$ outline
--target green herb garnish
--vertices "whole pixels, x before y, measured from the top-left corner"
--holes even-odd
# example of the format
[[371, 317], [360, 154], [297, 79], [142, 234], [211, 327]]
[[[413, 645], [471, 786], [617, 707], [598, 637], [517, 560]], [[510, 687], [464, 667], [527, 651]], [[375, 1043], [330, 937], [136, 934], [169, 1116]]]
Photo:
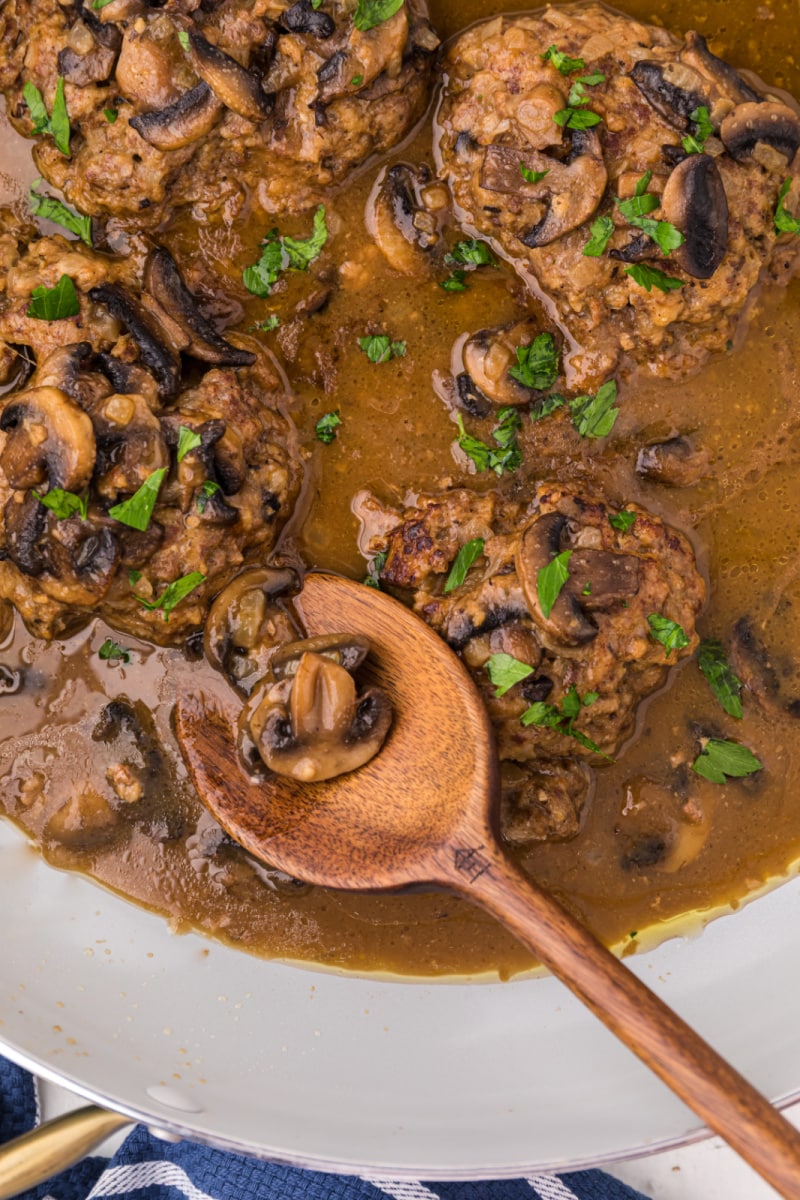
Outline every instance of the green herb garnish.
[[585, 61], [581, 58], [573, 58], [558, 49], [557, 45], [551, 45], [548, 49], [541, 57], [544, 62], [550, 62], [561, 74], [568, 75], [577, 71], [585, 69]]
[[625, 273], [649, 293], [654, 287], [665, 293], [683, 287], [684, 281], [667, 275], [659, 269], [650, 266], [645, 263], [638, 263], [625, 268]]
[[353, 19], [354, 27], [362, 32], [366, 32], [395, 15], [403, 5], [404, 0], [358, 0]]
[[652, 637], [663, 646], [668, 657], [672, 651], [687, 647], [690, 643], [690, 639], [680, 625], [660, 614], [648, 614], [647, 620]]
[[590, 226], [590, 238], [584, 247], [582, 252], [583, 256], [598, 257], [603, 255], [614, 232], [614, 222], [612, 217], [607, 214], [596, 219]]
[[377, 364], [384, 363], [395, 357], [404, 357], [406, 353], [406, 341], [391, 341], [389, 335], [369, 335], [358, 339], [358, 344], [360, 348], [366, 355], [370, 362]]
[[704, 640], [698, 650], [698, 667], [708, 682], [713, 693], [727, 714], [737, 719], [741, 719], [743, 715], [741, 700], [742, 683], [730, 667], [720, 641]]
[[349, 84], [354, 87], [360, 87], [363, 83], [364, 78], [363, 74], [358, 74], [353, 76]]
[[558, 554], [544, 567], [539, 569], [537, 576], [537, 593], [540, 607], [545, 618], [549, 618], [553, 607], [569, 577], [568, 565], [572, 554], [572, 550], [565, 550]]
[[133, 593], [136, 599], [148, 611], [163, 610], [164, 620], [168, 622], [169, 616], [176, 606], [201, 584], [205, 581], [206, 576], [199, 572], [195, 571], [170, 583], [157, 601], [150, 601]]
[[517, 364], [509, 368], [508, 374], [523, 386], [532, 390], [544, 391], [553, 386], [559, 374], [559, 353], [552, 333], [540, 333], [529, 345], [516, 347]]
[[609, 522], [613, 528], [623, 533], [627, 533], [632, 527], [637, 519], [637, 515], [633, 512], [627, 511], [622, 511], [616, 514], [609, 514], [608, 517]]
[[127, 664], [131, 662], [131, 656], [129, 651], [113, 640], [110, 637], [105, 639], [102, 645], [98, 650], [98, 654], [101, 660], [110, 661], [122, 661]]
[[454, 265], [479, 267], [484, 266], [497, 266], [497, 261], [492, 252], [490, 247], [486, 242], [476, 239], [467, 239], [457, 242], [449, 253], [445, 255], [444, 261], [447, 266]]
[[484, 546], [484, 538], [475, 538], [466, 543], [459, 551], [454, 561], [444, 586], [444, 593], [446, 594], [462, 585], [473, 563], [483, 554]]
[[41, 92], [30, 80], [23, 86], [23, 98], [28, 108], [34, 127], [34, 134], [50, 134], [58, 150], [67, 157], [70, 157], [70, 127], [65, 98], [64, 77], [58, 76], [54, 97], [52, 113], [49, 117]]
[[529, 665], [506, 653], [494, 653], [485, 664], [486, 670], [492, 683], [495, 687], [494, 695], [498, 698], [502, 696], [507, 692], [517, 683], [530, 676], [535, 669]]
[[80, 214], [53, 197], [41, 194], [35, 190], [41, 182], [40, 178], [30, 190], [28, 195], [29, 205], [33, 215], [49, 220], [76, 234], [87, 246], [92, 247], [91, 218]]
[[315, 426], [315, 435], [317, 439], [324, 444], [329, 444], [337, 437], [336, 430], [342, 423], [338, 410], [325, 413], [318, 421]]
[[454, 292], [461, 292], [469, 290], [469, 285], [465, 282], [466, 274], [465, 270], [461, 269], [454, 269], [446, 279], [439, 282], [439, 286], [444, 290]]
[[41, 285], [33, 289], [29, 305], [26, 311], [28, 316], [43, 320], [52, 321], [77, 316], [80, 312], [80, 305], [75, 287], [71, 278], [64, 273], [52, 289]]
[[180, 30], [177, 35], [179, 43], [184, 52], [189, 52], [190, 48], [190, 40], [188, 32], [184, 30]]
[[574, 724], [582, 709], [594, 703], [598, 697], [598, 692], [587, 692], [582, 699], [573, 684], [562, 701], [560, 708], [545, 702], [536, 702], [525, 711], [519, 719], [524, 726], [536, 725], [552, 728], [564, 735], [572, 738], [585, 748], [609, 761], [613, 761], [610, 757], [602, 753], [596, 743], [574, 728]]
[[589, 438], [599, 438], [607, 436], [615, 424], [619, 411], [614, 405], [617, 398], [617, 384], [613, 379], [602, 385], [595, 396], [587, 395], [578, 396], [569, 402], [574, 426], [581, 436]]
[[119, 114], [116, 108], [105, 108], [102, 110], [104, 116], [109, 124], [113, 124], [117, 119]]
[[709, 109], [705, 106], [699, 106], [690, 113], [690, 119], [696, 126], [694, 134], [685, 136], [682, 140], [682, 147], [688, 155], [703, 153], [706, 140], [713, 132], [713, 124], [710, 119]]
[[221, 490], [220, 485], [215, 482], [207, 479], [202, 485], [197, 493], [196, 502], [197, 511], [202, 516], [211, 498]]
[[652, 172], [648, 171], [637, 181], [634, 196], [626, 200], [615, 199], [616, 205], [629, 224], [644, 231], [661, 249], [666, 255], [684, 243], [685, 239], [678, 229], [667, 221], [653, 219], [647, 215], [660, 206], [660, 199], [646, 190], [652, 178]]
[[198, 447], [202, 444], [202, 439], [200, 435], [186, 426], [179, 425], [179, 436], [177, 450], [177, 462], [182, 462], [186, 455]]
[[108, 513], [114, 520], [141, 531], [147, 531], [158, 496], [159, 491], [167, 472], [165, 467], [151, 473], [137, 491], [126, 500], [110, 508]]
[[524, 181], [530, 184], [535, 184], [543, 180], [549, 173], [549, 169], [539, 171], [526, 167], [524, 163], [520, 161], [519, 165], [520, 173]]
[[780, 189], [777, 206], [774, 218], [775, 230], [780, 233], [785, 232], [800, 235], [800, 219], [792, 216], [785, 207], [784, 201], [792, 185], [791, 177], [785, 180]]
[[558, 393], [551, 393], [534, 402], [530, 410], [530, 418], [533, 424], [550, 415], [565, 405], [566, 401], [566, 397]]
[[363, 581], [365, 585], [381, 591], [381, 585], [380, 576], [388, 557], [388, 551], [381, 551], [372, 558], [368, 564], [367, 573]]
[[276, 228], [270, 231], [262, 245], [260, 257], [256, 263], [244, 269], [242, 276], [244, 286], [254, 295], [266, 297], [282, 272], [288, 269], [301, 271], [306, 269], [319, 255], [328, 238], [324, 205], [319, 205], [314, 214], [311, 237], [304, 239], [299, 239], [288, 236], [280, 238]]
[[324, 205], [319, 205], [314, 214], [311, 237], [304, 239], [298, 239], [288, 236], [281, 239], [283, 249], [288, 258], [288, 265], [291, 270], [306, 270], [310, 264], [318, 257], [327, 241], [328, 233], [325, 215], [326, 211]]
[[492, 435], [499, 449], [491, 446], [465, 431], [462, 414], [458, 413], [456, 419], [459, 431], [458, 445], [475, 465], [478, 471], [492, 470], [498, 475], [517, 469], [521, 463], [522, 457], [516, 439], [521, 423], [521, 419], [517, 410], [511, 406], [506, 406], [498, 410], [499, 423], [493, 428]]
[[43, 495], [35, 491], [31, 492], [35, 498], [47, 508], [52, 511], [58, 520], [68, 519], [76, 513], [80, 513], [81, 519], [86, 520], [88, 515], [88, 495], [83, 497], [71, 492], [58, 488], [53, 488]]
[[566, 108], [562, 109], [554, 115], [554, 120], [557, 125], [571, 129], [587, 129], [597, 125], [602, 121], [602, 117], [588, 108], [590, 99], [585, 90], [585, 86], [595, 86], [605, 80], [605, 75], [599, 72], [594, 72], [588, 75], [579, 76], [572, 82]]
[[692, 765], [692, 769], [701, 776], [713, 782], [723, 784], [730, 778], [740, 778], [748, 776], [762, 769], [763, 765], [755, 755], [746, 747], [736, 742], [711, 738], [701, 741], [702, 750]]

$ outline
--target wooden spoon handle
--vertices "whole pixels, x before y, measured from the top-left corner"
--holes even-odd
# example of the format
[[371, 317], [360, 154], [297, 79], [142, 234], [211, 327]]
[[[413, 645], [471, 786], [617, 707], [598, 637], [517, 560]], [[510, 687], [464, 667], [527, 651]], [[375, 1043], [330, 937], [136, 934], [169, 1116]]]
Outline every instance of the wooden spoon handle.
[[497, 918], [677, 1094], [693, 1110], [787, 1200], [800, 1199], [800, 1133], [758, 1091], [552, 898], [524, 877], [501, 854], [482, 847], [477, 860], [455, 853], [448, 866], [449, 883]]

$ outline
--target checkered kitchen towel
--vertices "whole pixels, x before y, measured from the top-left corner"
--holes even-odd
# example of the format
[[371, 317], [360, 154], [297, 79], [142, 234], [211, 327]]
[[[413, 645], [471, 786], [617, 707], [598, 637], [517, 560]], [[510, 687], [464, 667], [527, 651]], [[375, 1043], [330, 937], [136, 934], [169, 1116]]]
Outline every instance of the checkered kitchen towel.
[[[186, 1142], [171, 1145], [154, 1138], [138, 1125], [111, 1160], [90, 1156], [66, 1172], [24, 1194], [24, 1200], [102, 1200], [106, 1198], [141, 1200], [647, 1200], [639, 1193], [598, 1170], [558, 1175], [541, 1175], [526, 1179], [489, 1182], [444, 1183], [336, 1176], [276, 1165]], [[35, 1085], [30, 1073], [0, 1057], [0, 1143], [15, 1137], [36, 1125], [38, 1109]]]

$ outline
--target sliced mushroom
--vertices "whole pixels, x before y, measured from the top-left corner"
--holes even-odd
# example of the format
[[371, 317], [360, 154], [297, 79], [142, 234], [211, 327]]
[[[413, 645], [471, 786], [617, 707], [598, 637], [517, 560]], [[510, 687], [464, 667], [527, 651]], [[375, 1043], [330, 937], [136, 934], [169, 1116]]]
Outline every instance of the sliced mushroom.
[[368, 639], [358, 635], [333, 634], [331, 635], [319, 635], [288, 643], [277, 651], [272, 661], [272, 671], [275, 678], [280, 680], [289, 678], [295, 675], [304, 655], [308, 653], [322, 656], [353, 674], [367, 657], [370, 647]]
[[148, 112], [130, 119], [130, 124], [149, 144], [162, 151], [167, 151], [179, 149], [208, 134], [221, 116], [224, 106], [207, 84], [202, 81], [193, 88], [182, 95], [177, 101], [161, 111]]
[[180, 381], [181, 365], [179, 354], [168, 344], [162, 331], [155, 320], [129, 292], [119, 284], [103, 284], [90, 290], [90, 298], [96, 303], [101, 304], [127, 328], [138, 347], [142, 363], [152, 372], [159, 386], [159, 392], [163, 399], [169, 399], [177, 393]]
[[685, 45], [679, 56], [682, 62], [698, 72], [706, 80], [736, 104], [748, 102], [758, 103], [762, 98], [742, 77], [730, 64], [715, 55], [709, 50], [705, 37], [691, 30], [685, 37]]
[[254, 702], [249, 711], [249, 729], [263, 761], [272, 771], [306, 782], [318, 782], [358, 769], [378, 753], [389, 730], [392, 714], [390, 702], [382, 690], [371, 686], [358, 695], [355, 682], [347, 670], [324, 655], [306, 652], [302, 655], [292, 676], [277, 683], [269, 683], [253, 697]]
[[93, 347], [89, 342], [70, 343], [55, 350], [44, 359], [38, 367], [31, 382], [31, 386], [50, 386], [60, 389], [86, 409], [111, 392], [109, 380], [101, 370], [97, 370]]
[[323, 40], [329, 38], [335, 32], [335, 24], [333, 19], [327, 14], [315, 8], [310, 0], [295, 0], [297, 1], [282, 13], [279, 20], [280, 27], [289, 33], [302, 34], [307, 34]]
[[390, 266], [402, 274], [415, 275], [427, 273], [430, 265], [426, 255], [440, 239], [436, 216], [428, 210], [421, 199], [420, 190], [429, 180], [430, 174], [426, 167], [415, 168], [405, 163], [398, 163], [388, 169], [379, 180], [372, 203], [367, 212], [367, 225]]
[[481, 418], [488, 416], [492, 409], [492, 402], [475, 383], [467, 371], [458, 374], [455, 378], [455, 398], [459, 407], [474, 417]]
[[4, 552], [24, 574], [33, 577], [41, 576], [46, 566], [46, 559], [42, 544], [47, 528], [47, 509], [31, 492], [23, 496], [11, 496], [4, 507]]
[[109, 381], [114, 392], [120, 394], [128, 394], [135, 393], [144, 397], [152, 409], [159, 407], [158, 386], [152, 375], [139, 364], [126, 362], [107, 353], [103, 352], [96, 355], [94, 361]]
[[39, 487], [46, 481], [50, 487], [80, 493], [88, 486], [95, 463], [95, 440], [90, 418], [66, 393], [54, 387], [38, 387], [13, 396], [0, 415], [0, 430], [8, 436], [0, 457], [0, 465], [10, 485], [18, 489]]
[[[463, 347], [462, 356], [466, 374], [479, 400], [480, 396], [497, 406], [511, 405], [517, 406], [529, 403], [538, 393], [520, 383], [509, 374], [509, 369], [517, 364], [517, 349], [530, 345], [541, 331], [538, 322], [531, 317], [507, 326], [479, 330], [468, 338]], [[467, 391], [467, 383], [459, 383], [459, 395]]]
[[160, 17], [151, 22], [135, 21], [124, 24], [124, 35], [114, 78], [114, 89], [135, 107], [136, 112], [161, 111], [176, 103], [192, 80], [192, 73], [177, 40], [175, 27], [169, 18]]
[[767, 716], [774, 718], [788, 714], [795, 718], [800, 716], [800, 697], [788, 698], [783, 694], [779, 673], [766, 645], [758, 638], [750, 618], [743, 616], [735, 624], [729, 646], [730, 663], [747, 693]]
[[[549, 244], [581, 225], [593, 215], [601, 201], [607, 184], [607, 173], [599, 137], [593, 129], [573, 131], [570, 153], [563, 161], [534, 151], [526, 151], [517, 158], [516, 170], [522, 185], [518, 190], [521, 195], [546, 205], [544, 215], [520, 239], [526, 247], [535, 248]], [[544, 159], [544, 165], [531, 169], [548, 171], [538, 184], [526, 184], [519, 169], [520, 160], [526, 165]], [[507, 152], [508, 148], [490, 147], [487, 152], [500, 150]]]
[[59, 74], [72, 84], [83, 87], [95, 83], [105, 82], [112, 74], [122, 42], [122, 35], [113, 24], [103, 24], [85, 12], [71, 28], [67, 46], [59, 52], [57, 62]]
[[691, 114], [708, 102], [701, 86], [702, 82], [697, 76], [692, 79], [699, 86], [688, 89], [667, 78], [667, 69], [661, 64], [648, 60], [639, 60], [630, 73], [631, 79], [654, 110], [670, 124], [681, 132], [689, 131], [691, 123]]
[[169, 466], [170, 458], [159, 420], [144, 397], [135, 393], [111, 394], [90, 409], [97, 446], [97, 458], [94, 487], [99, 495], [113, 502], [118, 500], [120, 496], [133, 494], [153, 472]]
[[687, 487], [697, 482], [707, 472], [709, 465], [709, 458], [707, 453], [697, 450], [689, 438], [683, 435], [679, 435], [661, 442], [653, 443], [643, 447], [639, 450], [636, 461], [636, 472], [646, 479], [670, 487]]
[[296, 632], [288, 613], [278, 601], [299, 589], [299, 581], [295, 572], [288, 568], [266, 567], [248, 570], [239, 575], [218, 594], [209, 610], [204, 633], [204, 651], [211, 665], [222, 673], [238, 688], [248, 695], [257, 681], [264, 676], [278, 647], [294, 641]]
[[727, 150], [736, 161], [752, 158], [758, 143], [769, 145], [791, 163], [800, 147], [800, 115], [792, 108], [776, 102], [749, 102], [740, 104], [723, 120], [720, 130], [720, 137]]
[[576, 835], [580, 831], [581, 817], [589, 791], [589, 780], [586, 768], [570, 759], [543, 759], [530, 766], [514, 762], [502, 762], [501, 767], [501, 790], [500, 823], [503, 840], [514, 845], [522, 845], [545, 841], [564, 841]]
[[197, 32], [188, 33], [191, 61], [195, 72], [211, 89], [216, 96], [227, 108], [252, 121], [260, 122], [270, 111], [271, 103], [256, 76]]
[[564, 586], [563, 592], [573, 596], [576, 602], [586, 611], [605, 611], [617, 603], [624, 602], [638, 593], [640, 581], [640, 560], [631, 554], [618, 554], [610, 551], [579, 548], [573, 551], [569, 563], [569, 578]]
[[553, 605], [549, 616], [545, 616], [540, 603], [538, 591], [538, 572], [547, 567], [555, 556], [561, 552], [561, 540], [567, 526], [567, 519], [556, 511], [534, 518], [523, 533], [516, 561], [516, 568], [530, 613], [546, 645], [577, 647], [592, 641], [598, 634], [597, 626], [585, 613], [573, 591], [563, 589]]
[[671, 172], [662, 195], [662, 211], [664, 219], [674, 225], [684, 236], [684, 243], [673, 252], [676, 260], [686, 272], [696, 278], [707, 279], [712, 276], [724, 258], [728, 242], [728, 204], [722, 177], [714, 159], [704, 154], [693, 154], [688, 157]]
[[110, 529], [74, 517], [51, 524], [46, 550], [46, 567], [43, 580], [46, 592], [62, 603], [85, 608], [95, 607], [103, 600], [113, 581], [120, 558], [120, 547], [115, 535]]
[[663, 253], [655, 241], [646, 234], [642, 233], [632, 237], [628, 244], [618, 249], [614, 247], [608, 251], [608, 256], [616, 260], [631, 263], [653, 260], [663, 258]]
[[184, 283], [173, 258], [165, 248], [159, 247], [150, 254], [145, 267], [144, 286], [146, 290], [171, 319], [175, 321], [187, 339], [186, 352], [202, 361], [220, 365], [239, 367], [251, 365], [256, 361], [256, 355], [233, 345], [224, 339], [200, 311], [195, 298]]

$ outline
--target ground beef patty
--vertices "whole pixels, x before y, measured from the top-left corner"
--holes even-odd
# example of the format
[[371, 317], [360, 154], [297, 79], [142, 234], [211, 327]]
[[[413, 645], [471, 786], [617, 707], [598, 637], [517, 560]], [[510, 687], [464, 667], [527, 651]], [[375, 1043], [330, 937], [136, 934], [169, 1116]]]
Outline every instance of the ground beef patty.
[[402, 138], [425, 109], [438, 40], [426, 19], [423, 0], [407, 0], [392, 17], [371, 26], [347, 0], [299, 0], [290, 6], [278, 0], [231, 0], [207, 6], [188, 0], [169, 0], [163, 7], [132, 0], [63, 5], [54, 0], [7, 0], [0, 21], [0, 79], [14, 126], [27, 136], [38, 130], [25, 85], [38, 88], [51, 114], [61, 76], [71, 129], [70, 156], [47, 134], [36, 144], [35, 157], [41, 173], [85, 213], [158, 220], [166, 200], [172, 207], [189, 203], [209, 211], [223, 206], [231, 219], [250, 193], [266, 211], [298, 211], [319, 200], [321, 189], [342, 181], [351, 169], [373, 153], [385, 151]]
[[[419, 498], [414, 508], [387, 512], [371, 501], [361, 515], [369, 527], [387, 530], [369, 541], [370, 554], [381, 554], [379, 582], [406, 601], [461, 654], [481, 690], [495, 728], [503, 771], [503, 825], [506, 838], [518, 841], [570, 836], [577, 831], [589, 781], [583, 766], [613, 755], [632, 731], [638, 701], [662, 683], [667, 669], [696, 648], [695, 621], [706, 592], [687, 538], [637, 506], [627, 506], [623, 519], [603, 502], [555, 484], [540, 485], [530, 505], [507, 501], [494, 493], [478, 495], [463, 489]], [[549, 612], [542, 599], [541, 574], [563, 552], [568, 577]], [[500, 696], [490, 675], [508, 663], [502, 654], [530, 669]], [[479, 553], [462, 581], [451, 587], [453, 565], [469, 543]], [[673, 630], [667, 645], [656, 639]]]
[[[144, 289], [136, 283], [133, 260], [117, 261], [57, 236], [35, 240], [25, 252], [4, 247], [0, 333], [9, 352], [0, 361], [14, 385], [0, 400], [0, 597], [12, 601], [35, 636], [56, 637], [99, 613], [117, 629], [161, 643], [176, 643], [201, 625], [212, 597], [249, 557], [267, 555], [291, 511], [299, 484], [300, 458], [293, 424], [283, 412], [287, 398], [276, 370], [254, 339], [240, 336], [231, 343], [206, 319], [165, 250], [153, 250], [144, 264]], [[66, 308], [48, 320], [42, 306], [58, 295]]]
[[445, 58], [446, 85], [438, 116], [438, 155], [465, 226], [494, 240], [520, 274], [547, 293], [554, 314], [578, 344], [568, 359], [578, 387], [612, 371], [621, 354], [662, 376], [685, 373], [732, 338], [750, 293], [766, 270], [785, 277], [797, 261], [799, 239], [776, 230], [774, 221], [783, 184], [789, 180], [783, 202], [790, 212], [800, 212], [800, 120], [795, 102], [755, 84], [709, 52], [703, 37], [689, 32], [684, 40], [593, 3], [546, 8], [540, 15], [496, 18], [471, 27], [451, 44]]

